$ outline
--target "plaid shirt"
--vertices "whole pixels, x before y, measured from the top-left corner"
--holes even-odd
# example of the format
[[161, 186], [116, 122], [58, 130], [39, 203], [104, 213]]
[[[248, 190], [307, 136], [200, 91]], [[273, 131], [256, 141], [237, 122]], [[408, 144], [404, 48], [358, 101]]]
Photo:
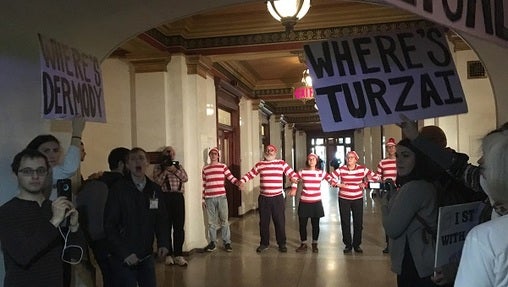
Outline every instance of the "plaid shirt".
[[181, 165], [174, 173], [167, 170], [167, 169], [161, 172], [157, 175], [154, 175], [154, 181], [161, 186], [163, 192], [179, 192], [184, 193], [185, 189], [183, 183], [188, 182], [188, 177], [186, 172]]

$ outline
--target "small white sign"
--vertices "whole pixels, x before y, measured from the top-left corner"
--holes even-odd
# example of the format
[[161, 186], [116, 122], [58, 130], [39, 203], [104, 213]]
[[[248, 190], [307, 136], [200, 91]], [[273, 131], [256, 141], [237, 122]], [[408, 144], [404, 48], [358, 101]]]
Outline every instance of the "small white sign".
[[459, 263], [464, 242], [468, 232], [475, 226], [479, 224], [481, 212], [485, 206], [485, 204], [479, 201], [480, 202], [475, 202], [442, 207], [439, 210], [436, 244], [435, 267], [440, 267], [452, 263]]

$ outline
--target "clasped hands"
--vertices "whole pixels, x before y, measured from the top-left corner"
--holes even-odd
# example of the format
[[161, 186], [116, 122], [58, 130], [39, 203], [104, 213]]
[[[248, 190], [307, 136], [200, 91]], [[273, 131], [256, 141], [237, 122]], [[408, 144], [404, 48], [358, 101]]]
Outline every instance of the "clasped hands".
[[[149, 255], [143, 258], [139, 259], [135, 253], [132, 253], [124, 259], [123, 263], [128, 266], [135, 266], [139, 264], [150, 257], [152, 255]], [[159, 249], [158, 247], [157, 257], [160, 259], [164, 259], [167, 255], [169, 252], [168, 248], [164, 247], [160, 247]]]

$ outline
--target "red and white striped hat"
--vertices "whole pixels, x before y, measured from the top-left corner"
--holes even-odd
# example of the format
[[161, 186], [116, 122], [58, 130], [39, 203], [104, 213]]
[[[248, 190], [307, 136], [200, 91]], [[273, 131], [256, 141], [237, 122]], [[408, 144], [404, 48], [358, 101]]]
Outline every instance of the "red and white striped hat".
[[386, 141], [386, 146], [395, 146], [396, 144], [395, 139], [393, 138], [389, 138], [387, 142]]
[[347, 154], [348, 157], [350, 154], [352, 155], [357, 159], [355, 160], [359, 160], [359, 158], [358, 154], [354, 151], [349, 151]]
[[307, 159], [310, 159], [308, 158], [313, 157], [314, 157], [317, 161], [318, 157], [316, 154], [312, 153], [310, 153], [309, 155], [308, 153]]
[[216, 147], [214, 147], [210, 149], [208, 154], [209, 154], [213, 151], [218, 152], [216, 153], [220, 155], [220, 152], [218, 148]]
[[270, 144], [266, 146], [265, 151], [266, 151], [270, 148], [274, 149], [275, 152], [277, 152], [277, 147], [272, 144]]

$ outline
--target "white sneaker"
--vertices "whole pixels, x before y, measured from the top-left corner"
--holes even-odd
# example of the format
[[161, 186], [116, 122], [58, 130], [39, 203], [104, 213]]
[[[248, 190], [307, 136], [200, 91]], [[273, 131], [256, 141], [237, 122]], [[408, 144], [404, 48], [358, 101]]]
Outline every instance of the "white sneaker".
[[168, 255], [167, 257], [166, 255], [165, 264], [168, 265], [173, 265], [175, 264], [174, 260], [172, 256]]
[[180, 256], [176, 256], [174, 259], [174, 263], [177, 265], [184, 267], [188, 265], [188, 263], [185, 259], [184, 257]]

